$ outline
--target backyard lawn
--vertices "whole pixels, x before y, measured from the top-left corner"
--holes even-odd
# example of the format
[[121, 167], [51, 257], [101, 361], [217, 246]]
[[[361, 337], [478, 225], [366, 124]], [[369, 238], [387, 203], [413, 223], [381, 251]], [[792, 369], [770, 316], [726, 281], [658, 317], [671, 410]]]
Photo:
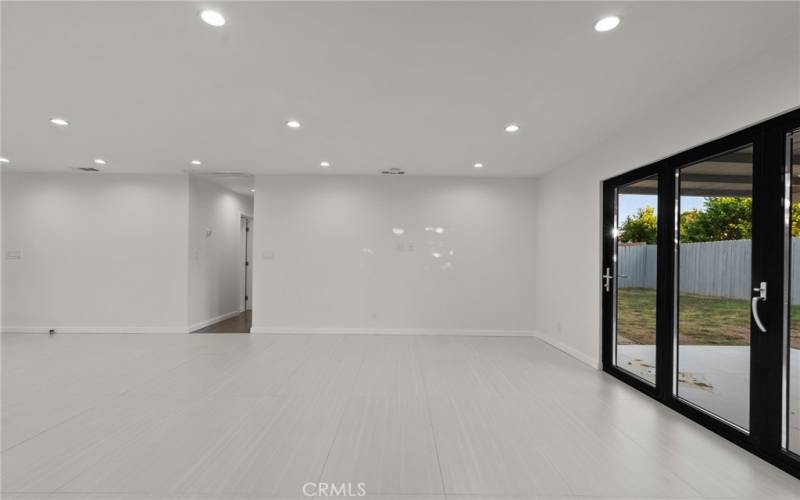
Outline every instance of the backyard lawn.
[[[749, 325], [750, 305], [748, 300], [730, 299], [689, 294], [680, 294], [680, 343], [684, 345], [749, 345]], [[654, 289], [625, 288], [618, 291], [618, 344], [655, 344], [655, 312], [656, 294]], [[800, 348], [800, 306], [792, 306], [791, 317], [792, 348]]]

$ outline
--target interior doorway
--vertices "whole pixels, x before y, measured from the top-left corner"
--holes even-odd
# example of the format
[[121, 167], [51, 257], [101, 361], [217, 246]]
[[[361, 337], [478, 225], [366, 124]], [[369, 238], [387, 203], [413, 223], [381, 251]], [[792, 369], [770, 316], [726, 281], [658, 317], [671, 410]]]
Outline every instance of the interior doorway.
[[238, 253], [240, 266], [238, 266], [240, 278], [239, 313], [223, 320], [195, 331], [192, 333], [250, 333], [252, 322], [252, 302], [253, 294], [252, 287], [253, 281], [252, 274], [253, 218], [249, 215], [241, 214], [239, 225], [240, 236]]

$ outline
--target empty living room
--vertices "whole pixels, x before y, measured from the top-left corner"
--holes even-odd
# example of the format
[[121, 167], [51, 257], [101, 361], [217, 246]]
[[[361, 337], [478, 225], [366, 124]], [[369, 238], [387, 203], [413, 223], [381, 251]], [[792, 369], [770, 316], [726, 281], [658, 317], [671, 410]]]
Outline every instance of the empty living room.
[[800, 500], [800, 1], [1, 1], [0, 10], [0, 498], [11, 500], [226, 500], [359, 498], [386, 500], [561, 500], [628, 499]]

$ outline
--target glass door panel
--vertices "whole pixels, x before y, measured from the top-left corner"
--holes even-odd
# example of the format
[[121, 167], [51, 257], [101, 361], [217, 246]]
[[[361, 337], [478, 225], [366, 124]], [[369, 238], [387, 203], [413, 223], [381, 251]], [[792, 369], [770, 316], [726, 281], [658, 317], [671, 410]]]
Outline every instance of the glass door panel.
[[678, 186], [678, 246], [676, 268], [677, 290], [675, 299], [677, 310], [676, 397], [708, 413], [745, 430], [749, 429], [750, 367], [750, 339], [752, 239], [753, 147], [746, 146], [679, 169]]
[[616, 192], [614, 235], [616, 245], [614, 279], [615, 322], [614, 337], [615, 366], [654, 386], [656, 373], [656, 292], [657, 264], [658, 176], [654, 175], [618, 188]]
[[788, 266], [789, 278], [788, 295], [789, 305], [787, 309], [788, 319], [788, 327], [785, 333], [783, 350], [785, 358], [784, 375], [785, 384], [784, 393], [785, 402], [784, 447], [794, 453], [800, 455], [800, 129], [787, 135], [787, 163], [791, 176], [790, 210], [787, 228], [791, 238], [789, 248], [790, 261]]

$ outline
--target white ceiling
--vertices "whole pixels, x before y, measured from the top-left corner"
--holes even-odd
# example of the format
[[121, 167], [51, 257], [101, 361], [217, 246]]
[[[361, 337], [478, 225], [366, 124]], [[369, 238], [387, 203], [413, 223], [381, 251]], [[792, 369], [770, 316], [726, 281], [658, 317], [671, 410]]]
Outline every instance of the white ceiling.
[[[30, 171], [64, 171], [73, 166], [91, 166], [93, 157], [108, 159], [105, 171], [176, 173], [187, 170], [259, 173], [320, 173], [319, 161], [331, 161], [330, 173], [372, 173], [399, 166], [412, 175], [530, 176], [546, 171], [590, 148], [646, 112], [676, 100], [775, 46], [798, 42], [798, 3], [755, 2], [683, 3], [661, 2], [414, 3], [106, 2], [3, 2], [2, 14], [2, 155], [13, 162], [3, 169]], [[624, 17], [618, 30], [601, 34], [592, 30], [593, 21], [610, 12]], [[220, 29], [207, 26], [198, 17], [200, 9], [211, 6], [222, 12], [229, 23]], [[70, 127], [56, 127], [47, 122], [53, 115], [68, 118]], [[503, 132], [504, 125], [513, 121], [523, 128], [516, 135]], [[304, 126], [290, 131], [284, 122], [295, 117]], [[204, 161], [201, 167], [189, 166], [195, 157]], [[476, 161], [487, 165], [481, 171], [471, 168]]]
[[252, 197], [254, 193], [255, 182], [253, 176], [244, 172], [192, 172], [191, 175], [195, 175], [206, 179], [223, 186], [237, 193], [247, 196]]

